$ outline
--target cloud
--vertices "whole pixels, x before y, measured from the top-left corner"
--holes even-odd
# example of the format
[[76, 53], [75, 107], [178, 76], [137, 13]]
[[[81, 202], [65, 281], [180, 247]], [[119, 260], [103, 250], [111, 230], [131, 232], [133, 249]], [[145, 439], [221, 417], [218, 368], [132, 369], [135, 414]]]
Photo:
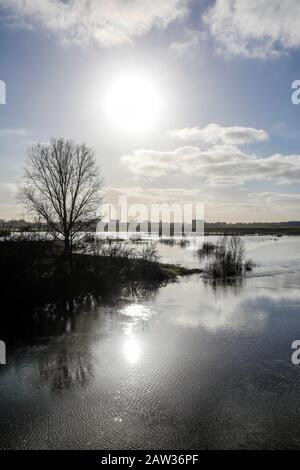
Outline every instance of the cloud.
[[300, 194], [294, 193], [268, 192], [258, 192], [236, 191], [232, 192], [228, 191], [222, 194], [222, 198], [219, 197], [211, 202], [209, 199], [203, 199], [206, 219], [208, 221], [225, 220], [228, 222], [251, 222], [299, 220], [299, 212]]
[[156, 203], [169, 203], [169, 204], [181, 202], [201, 201], [214, 200], [213, 196], [203, 192], [198, 188], [191, 188], [177, 187], [161, 188], [134, 186], [129, 187], [119, 187], [121, 188], [109, 187], [105, 188], [103, 192], [103, 199], [105, 203], [118, 204], [120, 196], [126, 196], [128, 199], [128, 203], [132, 204], [139, 203], [149, 204]]
[[13, 19], [15, 25], [17, 19], [21, 26], [25, 24], [29, 27], [44, 30], [65, 42], [75, 42], [83, 45], [94, 43], [106, 47], [129, 43], [135, 38], [146, 34], [155, 26], [163, 28], [173, 21], [184, 16], [187, 11], [187, 0], [162, 0], [158, 1], [148, 0], [75, 0], [68, 1], [56, 0], [0, 0], [0, 5], [7, 14], [6, 19], [7, 24]]
[[288, 193], [266, 192], [261, 192], [257, 193], [249, 193], [247, 196], [249, 203], [257, 205], [263, 204], [274, 205], [278, 205], [286, 207], [295, 206], [299, 207], [300, 201], [300, 194], [294, 193]]
[[280, 184], [300, 183], [300, 155], [289, 155], [275, 154], [264, 158], [243, 152], [238, 147], [223, 144], [213, 146], [205, 150], [192, 146], [181, 147], [171, 151], [159, 151], [143, 149], [135, 150], [132, 154], [121, 157], [122, 162], [138, 177], [152, 178], [159, 178], [165, 176], [171, 177], [175, 175], [186, 176], [200, 181], [204, 184], [211, 186], [224, 186], [241, 185], [248, 181], [270, 181]]
[[263, 130], [259, 130], [249, 127], [241, 127], [237, 126], [229, 127], [222, 127], [216, 124], [210, 124], [203, 128], [196, 127], [188, 128], [176, 129], [169, 132], [171, 136], [180, 140], [208, 144], [219, 144], [236, 145], [247, 144], [255, 142], [265, 141], [269, 139], [269, 135]]
[[0, 130], [0, 134], [1, 136], [12, 137], [27, 137], [32, 135], [33, 134], [32, 131], [29, 130], [24, 128], [3, 128], [1, 129]]
[[284, 51], [294, 48], [299, 48], [300, 44], [300, 31], [299, 27], [300, 11], [300, 2], [297, 0], [255, 0], [248, 1], [232, 0], [217, 0], [213, 7], [209, 9], [204, 18], [204, 22], [207, 26], [212, 36], [216, 41], [218, 53], [251, 58], [263, 58], [281, 55]]
[[178, 55], [188, 54], [192, 55], [199, 45], [202, 40], [206, 39], [206, 34], [204, 31], [194, 30], [190, 30], [186, 29], [184, 33], [184, 38], [181, 40], [173, 41], [170, 45], [170, 50]]
[[178, 129], [174, 130], [169, 133], [172, 137], [180, 140], [196, 142], [198, 145], [188, 145], [179, 147], [173, 150], [166, 150], [162, 151], [149, 149], [139, 149], [121, 157], [122, 161], [135, 176], [151, 179], [174, 178], [188, 181], [199, 182], [207, 186], [241, 186], [250, 181], [269, 181], [278, 184], [285, 184], [298, 183], [300, 179], [300, 155], [289, 155], [275, 154], [265, 157], [243, 151], [239, 146], [255, 142], [262, 142], [269, 139], [267, 132], [250, 127], [233, 126], [229, 127], [223, 127], [216, 124], [211, 124], [202, 128], [198, 127]]

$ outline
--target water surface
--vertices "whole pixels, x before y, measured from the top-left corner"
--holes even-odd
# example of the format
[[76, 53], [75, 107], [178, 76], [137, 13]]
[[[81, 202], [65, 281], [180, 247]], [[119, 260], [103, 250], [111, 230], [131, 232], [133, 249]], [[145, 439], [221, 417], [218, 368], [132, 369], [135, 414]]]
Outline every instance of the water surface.
[[[300, 337], [300, 237], [245, 237], [247, 253], [257, 264], [253, 273], [241, 283], [224, 286], [211, 285], [195, 275], [144, 294], [137, 298], [126, 296], [112, 305], [98, 305], [91, 298], [71, 309], [69, 305], [49, 306], [45, 310], [49, 322], [55, 312], [56, 324], [38, 336], [9, 348], [7, 365], [0, 368], [0, 448], [34, 449], [166, 448], [170, 449], [271, 448], [300, 448], [300, 367], [291, 364], [291, 343]], [[192, 243], [184, 247], [159, 244], [162, 259], [193, 267], [199, 264]]]

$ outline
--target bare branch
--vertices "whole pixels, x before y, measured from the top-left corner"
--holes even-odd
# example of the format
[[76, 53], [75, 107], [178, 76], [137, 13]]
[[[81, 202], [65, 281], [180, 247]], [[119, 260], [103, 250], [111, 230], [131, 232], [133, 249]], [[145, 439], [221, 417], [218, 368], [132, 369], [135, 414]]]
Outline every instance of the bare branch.
[[63, 237], [65, 244], [65, 249], [69, 250], [76, 235], [86, 227], [89, 220], [95, 216], [100, 202], [99, 192], [103, 185], [103, 179], [95, 158], [93, 151], [84, 144], [79, 145], [70, 140], [58, 139], [52, 139], [50, 143], [45, 145], [37, 144], [32, 147], [29, 152], [23, 182], [18, 195], [19, 199], [33, 215], [40, 217], [46, 222], [49, 231], [56, 237]]

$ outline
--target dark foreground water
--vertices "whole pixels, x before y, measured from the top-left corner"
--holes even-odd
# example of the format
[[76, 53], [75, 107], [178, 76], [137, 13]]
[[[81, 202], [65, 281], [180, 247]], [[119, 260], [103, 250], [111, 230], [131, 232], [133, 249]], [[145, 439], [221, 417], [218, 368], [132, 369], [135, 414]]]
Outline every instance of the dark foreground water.
[[[195, 275], [146, 294], [139, 299], [125, 298], [115, 306], [98, 306], [91, 301], [77, 307], [72, 314], [62, 313], [57, 328], [60, 334], [45, 335], [9, 351], [6, 366], [0, 366], [0, 448], [36, 449], [165, 448], [171, 449], [270, 448], [300, 448], [300, 367], [291, 364], [291, 343], [300, 337], [300, 237], [283, 237], [277, 240], [269, 237], [247, 237], [247, 254], [259, 263], [253, 274], [240, 285], [214, 286], [205, 283]], [[164, 257], [190, 266], [196, 263], [191, 245], [183, 248], [159, 245]], [[50, 318], [53, 307], [48, 306], [46, 310]]]

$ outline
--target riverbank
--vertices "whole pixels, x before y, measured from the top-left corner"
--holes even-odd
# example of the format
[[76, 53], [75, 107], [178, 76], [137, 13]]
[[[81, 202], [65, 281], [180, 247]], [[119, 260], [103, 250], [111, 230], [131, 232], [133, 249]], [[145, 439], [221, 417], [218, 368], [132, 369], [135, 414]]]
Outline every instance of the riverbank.
[[118, 297], [118, 292], [125, 287], [135, 289], [140, 286], [144, 289], [158, 287], [163, 284], [175, 281], [178, 277], [203, 272], [199, 269], [189, 269], [173, 264], [167, 264], [137, 257], [113, 256], [74, 253], [71, 260], [58, 252], [57, 247], [53, 242], [21, 240], [23, 241], [5, 241], [0, 244], [0, 249], [2, 297], [4, 304], [9, 305], [12, 310], [16, 311], [20, 314], [26, 310], [30, 311], [33, 307], [56, 301], [92, 294], [104, 300]]

